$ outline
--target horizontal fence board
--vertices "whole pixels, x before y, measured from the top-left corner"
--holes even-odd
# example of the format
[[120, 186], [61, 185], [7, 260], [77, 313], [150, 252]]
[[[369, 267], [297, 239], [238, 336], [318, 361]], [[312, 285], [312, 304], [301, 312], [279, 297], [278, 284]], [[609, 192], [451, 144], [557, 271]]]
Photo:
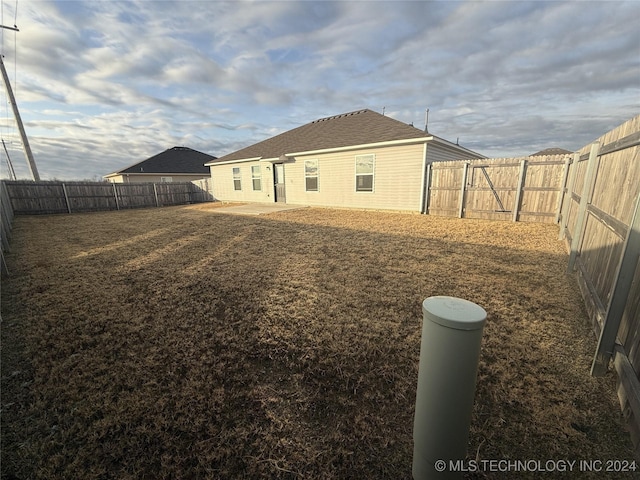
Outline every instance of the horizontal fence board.
[[601, 156], [600, 161], [602, 168], [599, 169], [593, 193], [592, 204], [599, 209], [614, 218], [621, 221], [627, 221], [630, 217], [635, 204], [635, 199], [640, 191], [640, 169], [637, 165], [640, 161], [640, 145], [624, 151], [617, 151], [611, 154]]
[[522, 188], [522, 191], [537, 192], [561, 192], [561, 189], [559, 189], [555, 187], [528, 187], [526, 186]]
[[628, 226], [614, 217], [601, 210], [592, 204], [593, 205], [588, 205], [587, 209], [588, 213], [594, 217], [604, 226], [609, 229], [614, 233], [621, 239], [625, 238], [628, 230]]
[[476, 191], [481, 192], [494, 192], [492, 191], [501, 192], [513, 192], [517, 190], [516, 188], [512, 187], [496, 187], [492, 189], [493, 188], [487, 187], [479, 187], [471, 186], [467, 188], [467, 192], [472, 192]]
[[520, 221], [525, 222], [540, 223], [555, 224], [557, 223], [555, 214], [543, 214], [539, 213], [535, 214], [530, 214], [526, 212], [520, 212], [519, 215]]

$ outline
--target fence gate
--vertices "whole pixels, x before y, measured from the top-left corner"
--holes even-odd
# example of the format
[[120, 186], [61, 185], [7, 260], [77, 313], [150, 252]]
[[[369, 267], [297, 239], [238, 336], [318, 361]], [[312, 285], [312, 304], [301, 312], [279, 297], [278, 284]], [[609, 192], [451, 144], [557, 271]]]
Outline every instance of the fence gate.
[[428, 214], [497, 220], [532, 221], [550, 223], [555, 222], [559, 213], [568, 163], [568, 157], [564, 155], [500, 159], [438, 162], [430, 166], [428, 205]]
[[475, 216], [479, 214], [486, 214], [498, 219], [500, 214], [507, 220], [514, 209], [518, 184], [520, 163], [509, 163], [511, 164], [493, 165], [489, 164], [481, 165], [470, 165], [470, 173], [468, 177], [467, 188], [466, 216]]

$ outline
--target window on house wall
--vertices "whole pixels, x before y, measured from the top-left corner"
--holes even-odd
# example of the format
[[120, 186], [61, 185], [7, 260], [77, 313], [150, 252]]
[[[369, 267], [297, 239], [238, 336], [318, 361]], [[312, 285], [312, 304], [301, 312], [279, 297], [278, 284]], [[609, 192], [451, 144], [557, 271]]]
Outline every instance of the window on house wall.
[[161, 182], [173, 182], [172, 177], [162, 177], [160, 178]]
[[312, 160], [305, 160], [305, 187], [306, 191], [318, 191], [318, 162], [317, 158]]
[[356, 171], [356, 192], [373, 192], [374, 180], [374, 170], [375, 156], [372, 154], [368, 155], [360, 155], [355, 157]]
[[242, 189], [241, 186], [241, 180], [240, 167], [233, 167], [233, 174], [234, 190], [239, 191]]
[[262, 178], [261, 173], [261, 168], [258, 164], [257, 166], [252, 166], [251, 168], [252, 178], [253, 190], [255, 191], [259, 191], [262, 189], [261, 186], [261, 182]]

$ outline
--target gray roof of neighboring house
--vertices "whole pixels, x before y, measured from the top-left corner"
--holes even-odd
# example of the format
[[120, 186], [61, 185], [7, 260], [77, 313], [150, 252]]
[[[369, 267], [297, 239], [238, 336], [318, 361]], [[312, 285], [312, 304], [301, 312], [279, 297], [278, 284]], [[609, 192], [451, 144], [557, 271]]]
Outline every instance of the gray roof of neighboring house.
[[210, 169], [204, 165], [216, 159], [216, 157], [185, 147], [180, 147], [176, 146], [124, 169], [114, 172], [113, 174], [197, 174], [209, 175]]
[[368, 109], [356, 111], [319, 119], [262, 141], [219, 158], [213, 163], [254, 158], [278, 158], [282, 155], [297, 152], [303, 152], [407, 139], [430, 137], [430, 134], [407, 124]]
[[569, 154], [574, 152], [561, 148], [554, 147], [552, 148], [548, 148], [540, 151], [536, 153], [529, 155], [532, 156], [555, 155]]

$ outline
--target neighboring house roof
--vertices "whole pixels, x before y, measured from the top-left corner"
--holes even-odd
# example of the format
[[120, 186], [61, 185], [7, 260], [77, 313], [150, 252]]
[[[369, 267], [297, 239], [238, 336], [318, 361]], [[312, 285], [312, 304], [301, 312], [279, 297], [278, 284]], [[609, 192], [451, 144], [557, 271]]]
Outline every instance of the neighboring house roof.
[[569, 154], [574, 152], [572, 152], [562, 148], [552, 147], [554, 148], [548, 148], [540, 151], [536, 153], [529, 155], [532, 156], [555, 155]]
[[180, 147], [176, 146], [133, 165], [107, 175], [108, 176], [127, 174], [189, 174], [194, 175], [201, 174], [205, 176], [209, 174], [209, 168], [204, 165], [216, 159], [216, 157], [185, 147]]
[[221, 157], [210, 163], [214, 165], [218, 163], [248, 159], [265, 159], [278, 158], [283, 155], [352, 146], [411, 139], [426, 139], [434, 136], [412, 126], [368, 109], [356, 111], [319, 119]]

